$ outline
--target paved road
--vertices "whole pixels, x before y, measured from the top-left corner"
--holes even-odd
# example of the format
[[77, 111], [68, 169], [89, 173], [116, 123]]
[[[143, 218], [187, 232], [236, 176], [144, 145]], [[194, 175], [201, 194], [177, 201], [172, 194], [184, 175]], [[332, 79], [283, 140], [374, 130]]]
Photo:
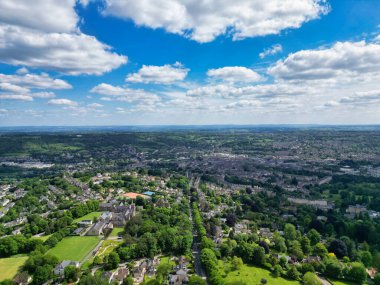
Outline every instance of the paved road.
[[318, 276], [319, 280], [321, 281], [323, 285], [332, 285], [332, 283], [331, 283], [327, 280], [324, 278], [320, 276]]
[[[200, 261], [200, 246], [198, 242], [198, 233], [196, 232], [194, 223], [193, 218], [193, 211], [191, 206], [190, 209], [190, 217], [192, 221], [194, 230], [193, 235], [193, 248], [192, 252], [194, 257], [194, 267], [195, 273], [207, 281], [207, 277], [204, 269]], [[193, 177], [190, 182], [190, 186], [195, 187], [199, 193], [198, 187], [199, 183], [199, 178], [194, 179]], [[190, 195], [189, 197], [189, 202], [190, 200]]]
[[[204, 279], [207, 279], [207, 277], [203, 267], [200, 261], [200, 253], [199, 244], [195, 242], [193, 244], [193, 251], [192, 251], [194, 258], [194, 265], [195, 273]], [[196, 235], [193, 237], [196, 238]]]

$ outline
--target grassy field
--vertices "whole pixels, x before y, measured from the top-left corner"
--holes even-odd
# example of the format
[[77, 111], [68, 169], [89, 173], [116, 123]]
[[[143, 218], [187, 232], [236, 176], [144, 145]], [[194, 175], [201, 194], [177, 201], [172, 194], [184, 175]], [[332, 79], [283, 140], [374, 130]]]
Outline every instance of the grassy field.
[[25, 262], [28, 258], [29, 257], [25, 256], [23, 257], [1, 258], [0, 261], [0, 282], [6, 279], [12, 279], [16, 274], [19, 269]]
[[111, 237], [118, 237], [118, 234], [124, 231], [124, 228], [120, 227], [117, 227], [113, 228], [113, 229], [110, 235], [108, 236]]
[[160, 258], [160, 265], [163, 264], [170, 264], [171, 266], [175, 266], [175, 262], [169, 259], [172, 257], [168, 256], [163, 256], [161, 257]]
[[282, 278], [276, 278], [272, 277], [269, 271], [261, 268], [245, 265], [243, 265], [240, 270], [232, 271], [228, 273], [225, 279], [226, 283], [228, 284], [240, 281], [248, 285], [257, 285], [261, 284], [261, 279], [263, 278], [267, 280], [267, 285], [299, 285], [300, 283], [296, 281], [287, 280]]
[[74, 220], [73, 219], [73, 223], [75, 223], [79, 222], [83, 220], [93, 220], [94, 217], [99, 218], [102, 212], [92, 212], [82, 217], [78, 218]]
[[81, 261], [86, 257], [86, 255], [92, 251], [100, 241], [99, 237], [85, 236], [78, 236], [74, 237], [67, 237], [58, 243], [55, 247], [47, 252], [51, 254], [57, 256], [60, 261], [64, 260]]
[[44, 235], [46, 236], [34, 237], [36, 239], [42, 240], [44, 242], [52, 235]]

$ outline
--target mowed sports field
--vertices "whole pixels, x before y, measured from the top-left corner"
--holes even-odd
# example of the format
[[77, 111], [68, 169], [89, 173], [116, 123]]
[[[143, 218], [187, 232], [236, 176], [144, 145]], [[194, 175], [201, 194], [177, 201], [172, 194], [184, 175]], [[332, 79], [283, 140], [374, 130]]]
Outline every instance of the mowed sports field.
[[19, 269], [25, 262], [28, 258], [29, 257], [16, 257], [14, 258], [1, 258], [0, 261], [0, 282], [6, 279], [12, 279], [16, 274]]
[[48, 251], [48, 253], [54, 255], [61, 261], [66, 260], [77, 261], [81, 262], [96, 246], [100, 242], [100, 238], [92, 236], [74, 236], [72, 237], [67, 237], [58, 243], [55, 247]]

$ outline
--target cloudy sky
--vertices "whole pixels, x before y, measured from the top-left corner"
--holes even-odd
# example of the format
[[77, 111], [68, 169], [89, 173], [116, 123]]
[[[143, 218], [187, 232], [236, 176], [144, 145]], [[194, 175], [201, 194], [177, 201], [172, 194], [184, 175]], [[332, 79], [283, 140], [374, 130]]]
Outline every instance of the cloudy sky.
[[0, 126], [31, 125], [67, 125], [254, 124], [380, 124], [380, 1], [372, 0], [135, 0], [2, 0], [0, 4]]

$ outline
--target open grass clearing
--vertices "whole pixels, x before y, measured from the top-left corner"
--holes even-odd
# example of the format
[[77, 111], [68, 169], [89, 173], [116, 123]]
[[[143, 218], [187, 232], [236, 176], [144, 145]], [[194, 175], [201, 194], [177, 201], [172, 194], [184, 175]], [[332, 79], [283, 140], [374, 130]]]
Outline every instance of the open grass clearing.
[[261, 284], [261, 279], [267, 279], [267, 285], [300, 285], [300, 282], [285, 279], [280, 277], [276, 278], [272, 276], [270, 271], [260, 268], [248, 265], [244, 265], [238, 270], [229, 272], [225, 278], [226, 284], [233, 284], [236, 282], [242, 282], [242, 284], [251, 285], [257, 285]]
[[0, 259], [0, 282], [6, 279], [11, 279], [15, 276], [19, 269], [25, 262], [28, 258], [27, 256], [23, 256], [21, 257], [1, 258]]
[[93, 220], [95, 218], [99, 218], [102, 213], [103, 212], [92, 212], [84, 216], [73, 220], [73, 223], [77, 223], [83, 220]]
[[121, 234], [124, 230], [124, 228], [120, 227], [116, 227], [114, 228], [113, 228], [111, 233], [110, 233], [109, 237], [118, 237], [120, 232]]
[[173, 260], [172, 261], [170, 256], [161, 256], [160, 259], [160, 265], [164, 264], [168, 264], [172, 266], [175, 266], [176, 263]]
[[40, 240], [44, 242], [52, 235], [50, 234], [51, 235], [47, 235], [36, 237], [32, 237], [39, 240]]
[[100, 237], [86, 236], [74, 236], [72, 237], [67, 237], [61, 240], [55, 247], [48, 251], [48, 253], [54, 255], [61, 261], [65, 260], [78, 261], [82, 261], [96, 246], [100, 241]]

